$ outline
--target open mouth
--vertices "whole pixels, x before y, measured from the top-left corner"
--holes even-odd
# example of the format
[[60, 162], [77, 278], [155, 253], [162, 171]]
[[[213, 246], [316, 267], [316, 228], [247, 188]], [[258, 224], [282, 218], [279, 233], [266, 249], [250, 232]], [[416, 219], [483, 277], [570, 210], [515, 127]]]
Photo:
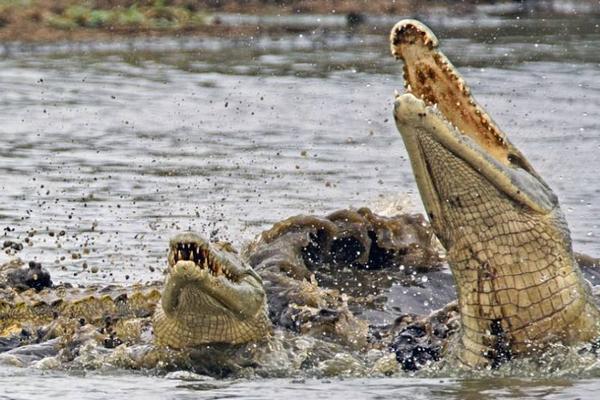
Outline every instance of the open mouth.
[[[422, 137], [424, 133], [469, 165], [499, 190], [518, 203], [541, 213], [548, 213], [557, 206], [556, 197], [517, 148], [511, 144], [507, 137], [486, 112], [472, 97], [466, 82], [438, 47], [438, 40], [428, 27], [416, 20], [403, 20], [395, 25], [391, 33], [391, 53], [404, 63], [404, 77], [406, 93], [396, 97], [394, 116], [406, 143], [413, 148], [413, 154], [422, 154]], [[418, 175], [428, 175], [424, 161], [414, 160], [413, 167]], [[432, 183], [424, 184], [424, 190], [430, 191]]]
[[426, 105], [436, 107], [446, 120], [463, 135], [468, 136], [497, 160], [505, 165], [510, 165], [513, 158], [521, 158], [509, 152], [506, 136], [498, 127], [482, 107], [478, 105], [471, 95], [470, 89], [462, 77], [442, 52], [438, 50], [439, 41], [427, 26], [415, 20], [403, 20], [394, 27], [391, 33], [391, 49], [394, 56], [404, 62], [403, 70], [405, 91], [424, 101]]
[[193, 262], [198, 269], [203, 270], [207, 270], [212, 276], [217, 277], [223, 275], [233, 281], [234, 277], [226, 266], [210, 248], [208, 244], [193, 240], [171, 241], [169, 259], [171, 268], [175, 267], [180, 262]]

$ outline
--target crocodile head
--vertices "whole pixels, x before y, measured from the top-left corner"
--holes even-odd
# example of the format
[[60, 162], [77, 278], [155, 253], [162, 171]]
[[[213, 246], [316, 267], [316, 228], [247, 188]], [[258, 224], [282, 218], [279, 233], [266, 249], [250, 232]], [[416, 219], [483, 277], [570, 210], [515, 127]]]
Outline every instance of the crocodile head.
[[157, 308], [154, 318], [154, 330], [157, 343], [175, 348], [181, 348], [210, 343], [220, 343], [237, 344], [260, 339], [270, 334], [270, 324], [266, 311], [266, 300], [261, 279], [250, 267], [243, 262], [229, 244], [212, 244], [197, 234], [188, 232], [174, 237], [170, 242], [167, 277], [161, 300], [161, 306]]
[[[391, 38], [393, 55], [404, 61], [405, 94], [396, 96], [394, 114], [397, 125], [405, 142], [422, 197], [432, 223], [436, 224], [439, 239], [447, 246], [451, 232], [443, 233], [447, 217], [441, 207], [441, 203], [452, 199], [440, 198], [442, 190], [435, 183], [431, 160], [435, 158], [449, 159], [454, 158], [459, 159], [475, 170], [506, 197], [514, 200], [514, 205], [525, 206], [529, 211], [548, 216], [558, 205], [557, 198], [523, 155], [508, 139], [482, 107], [478, 105], [470, 94], [470, 89], [454, 67], [438, 48], [438, 39], [426, 26], [416, 20], [403, 20], [395, 26]], [[436, 154], [431, 148], [437, 145], [444, 153]]]
[[405, 20], [398, 23], [391, 32], [391, 49], [394, 56], [404, 62], [405, 93], [395, 97], [394, 116], [408, 152], [418, 187], [434, 231], [448, 252], [448, 258], [457, 287], [462, 326], [457, 355], [467, 365], [495, 365], [518, 354], [528, 353], [550, 341], [574, 342], [589, 339], [595, 335], [598, 312], [589, 300], [585, 284], [573, 259], [569, 231], [555, 195], [527, 160], [472, 97], [464, 80], [438, 48], [439, 41], [426, 26], [416, 20]]

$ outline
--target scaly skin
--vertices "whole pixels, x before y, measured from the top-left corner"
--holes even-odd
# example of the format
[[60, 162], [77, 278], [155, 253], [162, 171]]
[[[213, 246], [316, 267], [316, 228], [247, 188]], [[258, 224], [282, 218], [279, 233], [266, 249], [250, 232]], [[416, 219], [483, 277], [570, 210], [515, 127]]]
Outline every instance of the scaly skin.
[[[271, 319], [275, 325], [282, 326], [297, 332], [327, 339], [360, 350], [366, 348], [381, 340], [371, 340], [369, 323], [381, 324], [386, 319], [393, 321], [397, 315], [395, 300], [404, 308], [403, 298], [396, 298], [386, 291], [393, 285], [414, 286], [417, 271], [423, 273], [435, 270], [441, 263], [433, 234], [422, 215], [398, 215], [386, 218], [375, 214], [366, 207], [356, 210], [340, 210], [323, 217], [308, 215], [294, 216], [275, 224], [246, 249], [245, 255], [250, 264], [263, 279], [268, 301]], [[380, 318], [374, 321], [366, 317], [372, 311]]]
[[19, 278], [13, 288], [9, 278], [0, 290], [0, 337], [8, 340], [2, 351], [20, 345], [60, 337], [68, 344], [81, 326], [95, 330], [108, 348], [127, 341], [138, 343], [142, 329], [149, 324], [151, 315], [156, 343], [178, 349], [211, 343], [238, 344], [265, 338], [270, 335], [271, 325], [267, 315], [265, 294], [260, 278], [240, 258], [228, 244], [210, 244], [199, 236], [192, 233], [177, 235], [170, 243], [168, 275], [164, 286], [158, 283], [125, 287], [92, 285], [87, 287], [55, 286], [38, 291], [26, 288], [32, 274], [50, 279], [46, 271], [35, 265], [25, 268], [17, 261], [2, 266], [2, 276]]
[[[0, 336], [0, 349], [6, 359], [25, 365], [31, 362], [30, 354], [48, 357], [47, 349], [52, 348], [60, 365], [91, 366], [107, 363], [134, 368], [189, 368], [195, 371], [223, 376], [246, 367], [292, 369], [332, 362], [338, 355], [350, 358], [371, 351], [384, 355], [385, 362], [379, 368], [394, 370], [398, 367], [386, 350], [396, 331], [414, 319], [412, 314], [398, 326], [392, 324], [404, 299], [421, 304], [429, 298], [427, 288], [423, 294], [420, 273], [435, 272], [441, 262], [432, 232], [422, 215], [379, 216], [364, 208], [357, 210], [340, 210], [324, 217], [296, 216], [276, 224], [247, 249], [248, 264], [256, 266], [256, 274], [228, 244], [211, 244], [193, 233], [179, 235], [170, 242], [166, 284], [80, 288], [52, 287], [40, 291], [12, 289], [10, 285], [22, 289], [31, 285], [52, 284], [48, 273], [35, 263], [17, 270], [22, 264], [0, 268], [0, 287], [6, 286], [0, 295], [10, 292], [16, 300], [0, 307], [4, 335]], [[438, 343], [421, 343], [414, 358], [415, 345], [403, 342], [396, 347], [404, 365], [427, 362], [431, 357], [421, 349]], [[88, 349], [100, 346], [116, 349], [91, 355]], [[35, 348], [17, 348], [23, 345], [44, 342]], [[393, 294], [391, 289], [397, 285], [407, 288]], [[272, 319], [267, 318], [267, 294]], [[281, 328], [271, 336], [271, 324]], [[2, 281], [2, 273], [10, 274], [13, 278]], [[443, 319], [427, 326], [445, 325]]]
[[[0, 295], [0, 336], [8, 341], [0, 350], [60, 336], [66, 345], [80, 341], [78, 331], [95, 335], [110, 348], [123, 343], [133, 344], [146, 341], [148, 329], [151, 321], [156, 344], [179, 349], [214, 343], [239, 344], [264, 339], [270, 335], [272, 324], [359, 350], [370, 346], [369, 322], [356, 314], [370, 309], [382, 313], [380, 295], [374, 285], [389, 287], [394, 283], [411, 284], [415, 269], [423, 273], [441, 264], [432, 233], [421, 215], [403, 215], [387, 218], [376, 215], [366, 208], [357, 210], [341, 210], [325, 217], [297, 216], [277, 224], [247, 250], [246, 256], [256, 272], [227, 244], [211, 244], [192, 232], [171, 239], [166, 282], [147, 285], [73, 288], [66, 286], [52, 286], [50, 275], [35, 262], [22, 269], [22, 262], [5, 265], [0, 272], [0, 287], [4, 286]], [[361, 281], [365, 284], [349, 291], [346, 281]], [[43, 284], [50, 286], [39, 291], [25, 288]], [[271, 320], [267, 316], [267, 296], [269, 300]]]
[[214, 245], [192, 232], [178, 235], [170, 241], [169, 269], [160, 305], [156, 310], [153, 320], [155, 340], [158, 344], [180, 349], [210, 343], [239, 344], [266, 338], [271, 334], [271, 323], [267, 315], [266, 297], [260, 277], [248, 266], [242, 262], [229, 245]]
[[0, 337], [8, 337], [21, 336], [23, 345], [29, 341], [43, 340], [66, 334], [75, 325], [91, 324], [104, 331], [108, 338], [119, 334], [124, 322], [151, 316], [160, 297], [160, 287], [157, 283], [147, 285], [134, 285], [130, 287], [90, 285], [84, 288], [62, 285], [37, 291], [33, 289], [22, 291], [7, 287], [0, 289]]
[[593, 339], [598, 335], [599, 311], [593, 303], [573, 255], [569, 231], [555, 195], [482, 108], [474, 101], [464, 80], [438, 48], [438, 41], [431, 31], [418, 21], [405, 20], [398, 23], [391, 32], [391, 49], [394, 56], [404, 61], [405, 94], [396, 96], [394, 115], [408, 151], [418, 187], [434, 231], [448, 252], [448, 259], [457, 287], [462, 329], [455, 351], [459, 361], [470, 367], [494, 366], [515, 356], [530, 353], [552, 342], [572, 344]]

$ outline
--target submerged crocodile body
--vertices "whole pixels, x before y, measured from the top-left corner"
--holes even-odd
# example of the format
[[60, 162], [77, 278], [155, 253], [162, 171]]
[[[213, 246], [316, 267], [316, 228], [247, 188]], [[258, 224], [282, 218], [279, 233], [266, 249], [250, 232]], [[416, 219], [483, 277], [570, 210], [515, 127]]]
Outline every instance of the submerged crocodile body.
[[[153, 326], [154, 340], [158, 345], [178, 349], [188, 348], [209, 343], [225, 343], [233, 345], [266, 338], [271, 334], [271, 323], [267, 315], [265, 292], [260, 278], [238, 255], [228, 243], [210, 243], [198, 235], [191, 233], [176, 235], [170, 242], [166, 283], [139, 284], [127, 287], [115, 285], [75, 287], [68, 285], [41, 287], [38, 281], [50, 282], [49, 274], [34, 262], [22, 269], [17, 261], [4, 266], [5, 283], [0, 293], [0, 337], [13, 339], [5, 342], [6, 347], [52, 339], [58, 337], [68, 340], [83, 326], [95, 327], [98, 332], [97, 338], [102, 339], [107, 348], [126, 342], [139, 342], [142, 326]], [[131, 336], [132, 325], [137, 325], [137, 335]]]
[[434, 231], [445, 248], [456, 284], [462, 325], [458, 346], [454, 346], [454, 355], [464, 364], [471, 367], [494, 366], [515, 356], [531, 354], [553, 342], [572, 344], [592, 340], [598, 335], [599, 310], [591, 299], [588, 287], [574, 259], [568, 227], [555, 195], [522, 154], [471, 96], [468, 86], [438, 47], [438, 40], [426, 26], [416, 20], [405, 20], [398, 23], [391, 32], [391, 49], [394, 56], [404, 61], [405, 93], [395, 98], [394, 117], [407, 149], [420, 193]]
[[[308, 216], [295, 216], [275, 224], [245, 250], [245, 257], [263, 279], [268, 296], [269, 310], [273, 323], [299, 333], [322, 337], [358, 349], [368, 348], [376, 342], [383, 346], [382, 338], [373, 338], [373, 326], [392, 325], [400, 313], [427, 314], [434, 308], [442, 306], [454, 296], [450, 281], [444, 279], [445, 274], [438, 271], [442, 263], [433, 233], [422, 215], [405, 214], [388, 217], [376, 215], [367, 208], [355, 210], [340, 210], [324, 217]], [[439, 275], [446, 287], [432, 305], [433, 293], [422, 285], [422, 275]], [[423, 303], [431, 305], [424, 308]]]
[[[42, 277], [49, 283], [49, 276], [37, 265], [4, 272], [14, 278], [5, 284], [0, 295], [0, 343], [5, 351], [17, 347], [9, 356], [20, 357], [22, 344], [53, 343], [57, 358], [64, 362], [80, 359], [84, 348], [94, 345], [117, 352], [106, 359], [130, 367], [150, 367], [169, 365], [218, 375], [248, 366], [256, 368], [282, 358], [288, 360], [287, 369], [309, 368], [329, 362], [342, 354], [355, 364], [366, 365], [373, 362], [359, 361], [369, 350], [389, 355], [388, 344], [398, 330], [408, 324], [406, 317], [397, 327], [394, 321], [400, 308], [412, 301], [403, 312], [412, 321], [416, 314], [426, 314], [432, 309], [417, 306], [432, 299], [433, 294], [420, 284], [422, 274], [435, 274], [441, 262], [431, 230], [421, 215], [378, 216], [367, 209], [338, 211], [325, 217], [297, 216], [278, 223], [247, 248], [243, 257], [227, 243], [210, 243], [194, 233], [179, 234], [170, 241], [166, 282], [126, 287], [108, 286], [72, 287], [68, 285], [26, 289]], [[446, 279], [446, 297], [437, 295], [442, 304], [453, 296], [451, 286]], [[121, 344], [133, 350], [124, 355]], [[389, 297], [397, 305], [386, 306]], [[372, 283], [356, 287], [356, 282]], [[47, 355], [48, 349], [42, 346], [42, 354]]]

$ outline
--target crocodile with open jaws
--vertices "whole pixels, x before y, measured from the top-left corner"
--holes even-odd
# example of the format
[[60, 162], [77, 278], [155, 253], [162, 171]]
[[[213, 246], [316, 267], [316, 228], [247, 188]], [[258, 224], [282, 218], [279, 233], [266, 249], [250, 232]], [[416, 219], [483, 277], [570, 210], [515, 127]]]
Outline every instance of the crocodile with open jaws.
[[[399, 307], [407, 303], [405, 316], [428, 313], [431, 309], [418, 305], [433, 294], [420, 286], [420, 275], [434, 273], [442, 263], [432, 232], [422, 215], [399, 215], [383, 218], [363, 207], [358, 210], [341, 210], [324, 217], [296, 216], [275, 224], [240, 254], [228, 243], [210, 243], [199, 235], [189, 232], [179, 234], [170, 240], [165, 282], [123, 287], [119, 285], [75, 287], [65, 284], [53, 286], [47, 273], [36, 263], [30, 263], [29, 267], [7, 266], [0, 276], [8, 277], [0, 289], [0, 349], [6, 351], [5, 357], [18, 364], [23, 355], [30, 358], [36, 351], [45, 357], [52, 354], [63, 363], [78, 359], [86, 346], [94, 343], [105, 349], [115, 349], [124, 344], [134, 350], [125, 357], [119, 349], [118, 363], [133, 367], [154, 367], [160, 364], [222, 376], [224, 372], [234, 372], [239, 365], [261, 366], [265, 359], [300, 359], [286, 364], [305, 369], [344, 354], [357, 364], [368, 365], [364, 358], [369, 350], [375, 350], [384, 359], [395, 359], [386, 346], [394, 334], [393, 323]], [[453, 297], [452, 288], [446, 278], [446, 297], [438, 295], [437, 307]], [[34, 351], [21, 346], [51, 343], [55, 353], [43, 345]], [[405, 289], [392, 294], [395, 283]], [[298, 340], [304, 350], [292, 348]], [[137, 345], [145, 345], [144, 350], [137, 351]], [[353, 287], [359, 280], [366, 284]], [[270, 351], [277, 355], [265, 356]]]
[[554, 342], [574, 344], [592, 340], [598, 336], [599, 311], [573, 255], [569, 230], [556, 196], [523, 155], [510, 141], [480, 105], [475, 102], [465, 81], [438, 48], [438, 38], [423, 24], [414, 20], [404, 20], [397, 23], [391, 32], [391, 50], [394, 56], [404, 62], [405, 94], [397, 94], [394, 105], [394, 117], [408, 152], [419, 191], [435, 234], [447, 251], [448, 261], [456, 283], [461, 324], [458, 345], [453, 347], [453, 355], [463, 364], [470, 367], [495, 366], [512, 357], [532, 354]]
[[271, 325], [267, 312], [266, 296], [261, 279], [251, 267], [241, 261], [229, 244], [211, 244], [197, 234], [189, 232], [178, 235], [171, 239], [168, 259], [169, 271], [162, 294], [160, 305], [156, 310], [153, 319], [154, 331], [157, 343], [176, 348], [185, 348], [210, 343], [222, 343], [238, 344], [261, 339], [270, 335]]
[[[29, 267], [5, 266], [2, 276], [7, 278], [0, 297], [0, 337], [5, 338], [5, 349], [27, 343], [43, 341], [59, 337], [66, 342], [83, 331], [96, 328], [96, 339], [100, 339], [107, 347], [113, 347], [127, 341], [134, 343], [139, 341], [143, 331], [152, 327], [156, 345], [182, 349], [213, 343], [225, 343], [233, 345], [260, 340], [270, 336], [272, 328], [267, 312], [266, 294], [261, 279], [248, 264], [244, 263], [229, 243], [211, 243], [197, 234], [185, 232], [170, 239], [165, 283], [138, 284], [130, 287], [115, 285], [104, 287], [96, 285], [77, 287], [66, 285], [52, 286], [48, 274], [39, 264], [30, 263]], [[42, 281], [51, 287], [39, 287]]]

